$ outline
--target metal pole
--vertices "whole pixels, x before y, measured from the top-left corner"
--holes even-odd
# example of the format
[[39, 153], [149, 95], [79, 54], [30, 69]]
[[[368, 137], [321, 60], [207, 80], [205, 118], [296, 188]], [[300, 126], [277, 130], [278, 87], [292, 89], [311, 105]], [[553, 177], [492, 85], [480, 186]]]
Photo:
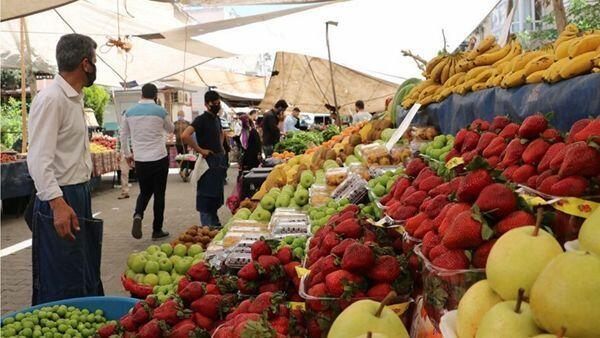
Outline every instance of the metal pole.
[[25, 25], [24, 18], [20, 18], [20, 43], [21, 65], [21, 102], [22, 124], [22, 141], [21, 152], [24, 153], [27, 151], [27, 122], [26, 91], [26, 79], [27, 77], [25, 63]]
[[330, 71], [331, 82], [334, 101], [334, 106], [337, 117], [337, 123], [338, 127], [341, 127], [341, 115], [339, 111], [338, 110], [338, 106], [336, 93], [334, 81], [332, 61], [331, 60], [331, 56], [329, 38], [329, 25], [333, 25], [337, 27], [338, 23], [334, 21], [327, 21], [326, 24], [326, 41], [328, 54], [328, 58]]

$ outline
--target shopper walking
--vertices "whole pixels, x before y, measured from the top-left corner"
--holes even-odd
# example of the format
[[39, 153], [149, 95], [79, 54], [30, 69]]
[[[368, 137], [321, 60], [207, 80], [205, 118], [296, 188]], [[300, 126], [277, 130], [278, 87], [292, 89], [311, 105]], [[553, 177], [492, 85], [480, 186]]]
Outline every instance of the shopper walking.
[[262, 126], [263, 132], [263, 151], [266, 157], [270, 157], [273, 153], [274, 148], [276, 144], [280, 141], [281, 132], [279, 127], [279, 123], [283, 120], [284, 114], [288, 106], [287, 102], [284, 100], [278, 100], [273, 109], [268, 112], [264, 114]]
[[185, 119], [185, 113], [181, 110], [177, 113], [178, 119], [174, 124], [174, 132], [176, 140], [176, 148], [178, 154], [183, 154], [187, 153], [187, 147], [181, 138], [181, 135], [186, 128], [190, 126], [190, 122]]
[[254, 123], [249, 116], [244, 114], [240, 118], [242, 125], [242, 129], [239, 136], [241, 148], [241, 171], [248, 171], [259, 166], [261, 161], [261, 142], [259, 134], [254, 125]]
[[[166, 237], [170, 234], [163, 229], [165, 202], [165, 194], [168, 176], [169, 162], [166, 146], [165, 133], [171, 133], [175, 130], [170, 117], [166, 110], [157, 104], [157, 87], [152, 84], [147, 84], [142, 87], [142, 98], [139, 103], [127, 111], [122, 123], [120, 139], [124, 153], [130, 165], [135, 161], [136, 172], [140, 188], [140, 193], [137, 199], [133, 219], [132, 236], [137, 239], [142, 238], [142, 222], [145, 210], [151, 197], [154, 196], [153, 211], [154, 215], [152, 239], [160, 239]], [[129, 141], [130, 137], [133, 150], [133, 155], [129, 149]]]
[[37, 190], [33, 211], [33, 217], [30, 225], [33, 233], [32, 243], [33, 305], [69, 298], [89, 296], [102, 296], [104, 292], [100, 276], [101, 251], [103, 226], [102, 221], [92, 219], [91, 198], [88, 182], [92, 172], [92, 166], [87, 128], [84, 115], [82, 89], [92, 85], [96, 77], [96, 43], [89, 37], [78, 34], [69, 34], [61, 37], [56, 47], [56, 57], [59, 72], [51, 85], [35, 96], [31, 106], [28, 125], [30, 136], [28, 158], [28, 169]]
[[[207, 91], [204, 98], [206, 109], [204, 113], [195, 118], [191, 125], [186, 129], [182, 135], [183, 141], [202, 156], [208, 164], [208, 168], [199, 179], [197, 183], [196, 200], [196, 208], [200, 215], [201, 225], [213, 227], [221, 227], [221, 223], [217, 215], [218, 209], [224, 204], [224, 186], [227, 173], [227, 157], [224, 147], [224, 137], [222, 125], [218, 114], [221, 109], [221, 103], [219, 94], [214, 91]], [[195, 133], [196, 138], [191, 137]]]

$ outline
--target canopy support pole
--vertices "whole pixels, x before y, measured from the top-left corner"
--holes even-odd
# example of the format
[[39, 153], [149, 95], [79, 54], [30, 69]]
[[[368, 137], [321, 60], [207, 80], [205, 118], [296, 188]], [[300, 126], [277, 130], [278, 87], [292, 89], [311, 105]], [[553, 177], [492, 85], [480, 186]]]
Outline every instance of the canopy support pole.
[[20, 39], [21, 69], [21, 97], [22, 131], [22, 137], [21, 152], [23, 153], [27, 152], [27, 114], [26, 95], [27, 97], [26, 88], [26, 81], [27, 77], [25, 63], [25, 22], [23, 16], [20, 20]]
[[337, 26], [338, 23], [333, 21], [327, 21], [326, 24], [326, 41], [328, 54], [328, 58], [330, 73], [332, 89], [334, 101], [334, 110], [337, 116], [336, 122], [337, 122], [338, 127], [341, 127], [341, 116], [339, 111], [338, 110], [338, 106], [336, 93], [333, 72], [333, 67], [331, 59], [330, 47], [329, 38], [329, 25], [332, 25]]

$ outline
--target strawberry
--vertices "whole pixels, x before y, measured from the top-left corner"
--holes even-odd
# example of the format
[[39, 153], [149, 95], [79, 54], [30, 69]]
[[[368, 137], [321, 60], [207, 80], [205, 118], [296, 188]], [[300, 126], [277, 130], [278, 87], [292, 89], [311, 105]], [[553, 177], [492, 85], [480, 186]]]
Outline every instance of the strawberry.
[[411, 186], [407, 188], [402, 195], [399, 200], [402, 204], [403, 203], [407, 200], [410, 195], [417, 191], [418, 191], [415, 187]]
[[427, 192], [423, 191], [420, 190], [415, 192], [408, 197], [404, 203], [408, 206], [413, 206], [417, 208], [421, 205], [427, 196]]
[[[443, 207], [439, 213], [433, 220], [433, 227], [434, 225], [435, 229], [439, 229], [439, 228], [441, 224], [445, 218], [449, 209], [453, 206], [455, 205], [455, 203], [451, 203], [449, 202]], [[406, 222], [405, 225], [406, 227]]]
[[251, 281], [248, 281], [242, 278], [238, 278], [237, 282], [236, 282], [238, 290], [242, 293], [245, 294], [253, 294], [256, 292], [257, 288], [258, 287], [256, 283]]
[[560, 177], [557, 175], [552, 175], [543, 180], [536, 190], [538, 190], [543, 193], [548, 194], [552, 194], [552, 186], [560, 180]]
[[472, 130], [479, 131], [485, 131], [489, 130], [490, 126], [490, 123], [482, 119], [478, 118], [479, 119], [475, 119], [470, 125], [470, 129]]
[[510, 123], [504, 127], [500, 132], [498, 135], [506, 140], [515, 138], [519, 129], [520, 128], [518, 124], [514, 123]]
[[436, 187], [430, 190], [429, 189], [428, 195], [432, 197], [434, 197], [441, 194], [446, 195], [450, 195], [453, 191], [452, 187], [449, 181], [444, 183], [440, 184]]
[[443, 236], [444, 236], [446, 231], [458, 214], [459, 214], [467, 210], [470, 210], [471, 205], [464, 203], [457, 203], [448, 209], [448, 210], [444, 219], [438, 228], [438, 232]]
[[462, 154], [462, 157], [465, 163], [468, 164], [476, 157], [479, 155], [478, 151], [475, 149], [471, 150]]
[[360, 208], [356, 205], [354, 204], [350, 204], [346, 206], [342, 210], [341, 212], [342, 214], [347, 213], [351, 213], [355, 215], [359, 213], [360, 212]]
[[184, 289], [177, 293], [184, 302], [189, 303], [203, 296], [205, 291], [204, 289], [205, 283], [193, 281], [187, 285]]
[[203, 261], [192, 266], [187, 272], [187, 276], [188, 276], [194, 281], [204, 282], [208, 282], [212, 277], [212, 273], [210, 267], [205, 264]]
[[256, 265], [258, 263], [255, 261], [251, 261], [242, 267], [238, 272], [237, 276], [246, 280], [251, 281], [257, 280], [259, 277], [259, 272]]
[[525, 211], [521, 210], [517, 210], [509, 214], [497, 223], [495, 229], [498, 234], [503, 234], [515, 228], [523, 226], [531, 225], [535, 224], [535, 217], [531, 214]]
[[559, 142], [551, 145], [546, 151], [538, 165], [537, 169], [540, 173], [545, 171], [549, 169], [550, 168], [550, 164], [552, 160], [559, 152], [565, 148], [565, 144], [561, 142]]
[[[231, 320], [237, 317], [238, 315], [247, 313], [249, 308], [253, 301], [252, 299], [246, 299], [240, 303], [234, 310], [234, 311], [228, 314], [226, 318], [227, 321]], [[196, 323], [199, 325], [201, 324]]]
[[363, 278], [348, 271], [344, 270], [338, 270], [329, 274], [325, 277], [325, 281], [326, 289], [328, 294], [334, 297], [340, 297], [351, 289], [350, 292], [354, 293], [354, 291], [359, 289], [364, 282]]
[[266, 241], [262, 240], [261, 240], [254, 242], [251, 247], [251, 252], [252, 260], [258, 260], [259, 257], [263, 255], [271, 255], [272, 251], [271, 248]]
[[513, 179], [513, 177], [512, 177], [514, 173], [519, 167], [518, 165], [512, 165], [508, 167], [502, 172], [502, 176], [508, 180], [512, 181]]
[[573, 142], [581, 141], [596, 140], [600, 139], [600, 118], [596, 118], [588, 124], [581, 130], [576, 133], [573, 137]]
[[[161, 320], [170, 325], [174, 325], [186, 316], [184, 312], [182, 307], [173, 299], [169, 299], [153, 311], [153, 319]], [[132, 331], [131, 329], [126, 331]]]
[[281, 264], [285, 264], [289, 263], [292, 259], [293, 255], [292, 252], [291, 247], [287, 246], [284, 246], [278, 250], [275, 256], [278, 258], [281, 263]]
[[229, 325], [223, 325], [216, 330], [213, 335], [212, 338], [229, 338], [233, 337], [233, 331], [234, 327]]
[[490, 168], [496, 168], [500, 160], [499, 156], [492, 156], [488, 158], [486, 158], [486, 162], [487, 162]]
[[[118, 327], [116, 323], [110, 323], [104, 325], [97, 329], [97, 335], [101, 338], [107, 338], [111, 336], [112, 335], [116, 335], [118, 330]], [[157, 336], [160, 337], [160, 336], [161, 335]]]
[[429, 251], [429, 260], [432, 261], [437, 257], [443, 253], [444, 253], [450, 250], [447, 248], [442, 244], [439, 244], [433, 248]]
[[548, 177], [553, 175], [553, 172], [550, 170], [546, 170], [537, 176], [535, 183], [535, 185], [531, 187], [538, 189], [542, 182]]
[[139, 328], [138, 335], [139, 338], [159, 338], [163, 337], [168, 330], [168, 328], [165, 323], [156, 319], [153, 319], [147, 323]]
[[456, 192], [461, 184], [464, 180], [464, 178], [463, 176], [459, 176], [454, 178], [450, 181], [451, 189], [452, 187], [452, 192]]
[[490, 130], [494, 132], [498, 132], [500, 131], [509, 124], [510, 124], [510, 119], [506, 116], [495, 116], [492, 121], [491, 125], [490, 126]]
[[526, 185], [529, 187], [535, 188], [536, 186], [536, 182], [539, 175], [533, 175], [527, 180]]
[[577, 121], [572, 125], [567, 138], [566, 143], [569, 144], [575, 142], [575, 135], [585, 128], [588, 124], [592, 122], [592, 119], [587, 118], [589, 119], [582, 119]]
[[258, 264], [268, 273], [270, 273], [277, 269], [277, 268], [281, 266], [281, 262], [277, 259], [277, 257], [269, 255], [263, 255], [259, 257], [258, 258]]
[[548, 122], [544, 116], [540, 114], [536, 114], [527, 117], [523, 122], [521, 126], [518, 131], [519, 137], [532, 140], [530, 139], [536, 138], [540, 134], [547, 128]]
[[476, 170], [469, 172], [461, 183], [458, 189], [457, 194], [458, 200], [462, 202], [473, 202], [477, 197], [483, 188], [493, 183], [492, 178], [486, 170], [482, 169], [476, 169]]
[[397, 181], [393, 195], [393, 198], [399, 200], [408, 187], [410, 187], [411, 183], [409, 179], [405, 178], [402, 178]]
[[580, 175], [586, 177], [592, 177], [600, 174], [600, 153], [595, 149], [589, 146], [584, 141], [578, 142], [568, 145], [565, 149], [565, 156], [558, 173], [561, 178], [573, 175]]
[[195, 312], [198, 312], [207, 317], [213, 320], [219, 319], [221, 311], [221, 306], [223, 299], [223, 295], [206, 295], [196, 300], [190, 304], [190, 309]]
[[283, 316], [279, 316], [269, 321], [269, 325], [270, 324], [272, 328], [274, 328], [277, 333], [287, 336], [289, 329], [290, 322], [288, 318]]
[[450, 250], [443, 253], [436, 257], [432, 262], [437, 267], [449, 270], [458, 270], [467, 269], [469, 266], [469, 261], [465, 253], [461, 250]]
[[390, 209], [387, 213], [391, 218], [398, 221], [405, 220], [415, 215], [418, 210], [417, 207], [413, 206], [407, 206], [399, 205], [395, 208]]
[[422, 169], [423, 169], [427, 166], [426, 165], [421, 158], [415, 158], [409, 162], [406, 167], [404, 171], [405, 174], [409, 176], [416, 177]]
[[550, 169], [554, 171], [554, 172], [558, 172], [564, 160], [566, 153], [568, 149], [571, 144], [567, 144], [558, 151], [553, 158], [550, 159], [550, 163], [549, 165]]
[[423, 210], [431, 219], [433, 219], [438, 216], [438, 215], [445, 206], [445, 205], [449, 203], [448, 199], [446, 195], [436, 195], [431, 201], [431, 202], [428, 207]]
[[259, 286], [259, 293], [270, 292], [276, 292], [281, 291], [281, 286], [276, 283], [265, 283]]
[[347, 247], [344, 253], [341, 264], [342, 269], [357, 273], [363, 272], [371, 267], [375, 260], [372, 250], [368, 246], [358, 243], [353, 243]]
[[466, 136], [469, 131], [468, 130], [463, 128], [464, 129], [460, 129], [457, 133], [454, 141], [453, 146], [455, 149], [459, 150], [461, 149], [464, 142]]
[[[151, 310], [149, 306], [145, 305], [133, 309], [132, 314], [132, 318], [135, 323], [139, 326], [140, 326], [148, 322], [151, 318]], [[138, 303], [139, 304], [143, 302]]]
[[441, 243], [441, 240], [440, 236], [433, 231], [428, 231], [430, 232], [426, 233], [423, 239], [421, 250], [423, 254], [428, 258], [429, 254], [430, 250]]
[[178, 285], [177, 291], [178, 293], [182, 291], [189, 283], [191, 283], [190, 279], [188, 277], [184, 277], [179, 280]]
[[458, 149], [452, 148], [448, 153], [444, 159], [445, 162], [447, 162], [451, 159], [455, 157], [460, 156], [460, 153]]
[[362, 239], [365, 245], [366, 244], [370, 243], [374, 243], [377, 241], [377, 237], [374, 232], [368, 229], [365, 229], [364, 232]]
[[444, 181], [443, 179], [436, 175], [433, 175], [423, 180], [419, 183], [419, 185], [418, 189], [422, 191], [428, 192], [433, 189], [445, 182]]
[[[358, 221], [354, 219], [348, 219], [338, 225], [334, 229], [335, 233], [342, 236], [346, 238], [354, 238], [356, 239], [360, 237], [362, 228]], [[332, 248], [339, 243], [339, 241], [334, 245], [330, 247]]]
[[511, 180], [516, 183], [523, 184], [525, 184], [529, 178], [537, 173], [537, 172], [536, 168], [532, 165], [528, 164], [526, 164], [519, 167], [513, 172], [511, 176]]
[[277, 310], [278, 305], [283, 301], [282, 294], [278, 293], [268, 292], [263, 293], [259, 294], [249, 308], [248, 312], [252, 313], [263, 314], [267, 311], [271, 313]]
[[548, 142], [552, 144], [558, 142], [562, 142], [563, 140], [561, 133], [557, 130], [553, 128], [548, 128], [539, 136], [543, 139]]
[[516, 138], [510, 141], [501, 157], [502, 159], [500, 163], [503, 167], [507, 167], [513, 165], [518, 164], [521, 159], [523, 153], [525, 149], [525, 147], [522, 143], [521, 139]]
[[370, 288], [367, 292], [367, 296], [372, 299], [376, 301], [381, 301], [393, 290], [391, 285], [387, 283], [379, 283]]
[[550, 189], [552, 195], [557, 196], [562, 196], [579, 197], [584, 195], [586, 190], [588, 186], [588, 181], [584, 178], [580, 176], [570, 176], [562, 179], [552, 185]]
[[331, 253], [339, 257], [343, 256], [345, 251], [348, 246], [354, 243], [356, 243], [356, 240], [351, 238], [347, 238], [347, 239], [342, 240], [339, 244], [332, 248]]
[[194, 336], [195, 332], [199, 331], [196, 325], [193, 320], [189, 319], [185, 319], [174, 326], [170, 331], [168, 338], [186, 338]]
[[473, 255], [472, 262], [474, 267], [476, 268], [480, 268], [482, 269], [486, 267], [487, 259], [492, 248], [496, 240], [492, 240], [484, 243], [476, 249]]
[[425, 235], [427, 233], [435, 229], [435, 226], [432, 219], [426, 218], [420, 225], [415, 232], [414, 235], [415, 238], [422, 239]]
[[475, 203], [482, 212], [491, 212], [496, 217], [502, 218], [503, 217], [516, 209], [517, 203], [516, 197], [512, 190], [506, 185], [498, 183], [494, 183], [484, 188], [479, 195]]
[[482, 233], [482, 225], [480, 221], [475, 219], [475, 215], [472, 211], [468, 210], [457, 215], [448, 228], [443, 236], [442, 243], [449, 249], [469, 249], [477, 247], [483, 242]]
[[422, 170], [412, 182], [412, 184], [414, 187], [418, 187], [421, 181], [431, 176], [436, 175], [430, 168], [426, 168]]
[[205, 330], [210, 331], [214, 327], [213, 322], [214, 324], [213, 320], [201, 314], [201, 313], [196, 312], [192, 314], [192, 318], [195, 324], [199, 327]]
[[477, 146], [480, 137], [477, 133], [472, 131], [468, 131], [465, 135], [464, 141], [461, 148], [461, 153], [464, 153], [468, 151], [475, 150]]
[[369, 279], [378, 282], [393, 283], [399, 276], [401, 272], [401, 267], [399, 262], [394, 256], [386, 255], [378, 257], [373, 265], [366, 275]]
[[525, 149], [522, 155], [522, 159], [526, 164], [537, 165], [542, 159], [549, 148], [550, 144], [540, 138], [538, 138], [529, 143]]
[[421, 212], [407, 219], [404, 225], [404, 227], [408, 234], [412, 236], [424, 220], [428, 218], [427, 214], [423, 213], [425, 212]]
[[316, 299], [328, 296], [327, 295], [327, 291], [325, 283], [320, 283], [311, 287], [308, 291], [308, 295], [312, 297], [306, 300], [306, 306], [310, 309], [314, 311], [319, 312], [326, 310], [328, 308], [328, 304], [325, 302]]
[[476, 147], [477, 152], [481, 154], [495, 138], [497, 138], [496, 134], [492, 132], [486, 132], [481, 135], [481, 136]]

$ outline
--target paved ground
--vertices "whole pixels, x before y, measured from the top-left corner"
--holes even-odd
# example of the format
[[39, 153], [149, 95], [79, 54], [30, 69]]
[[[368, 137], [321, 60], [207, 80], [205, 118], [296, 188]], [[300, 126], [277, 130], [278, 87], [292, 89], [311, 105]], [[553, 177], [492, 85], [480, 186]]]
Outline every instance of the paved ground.
[[[142, 250], [149, 245], [155, 243], [150, 238], [152, 215], [152, 209], [150, 203], [144, 222], [144, 238], [138, 241], [132, 238], [130, 234], [131, 226], [131, 219], [137, 194], [139, 190], [137, 184], [132, 185], [131, 192], [132, 198], [124, 200], [118, 200], [119, 189], [113, 189], [111, 185], [111, 177], [104, 177], [102, 184], [93, 194], [92, 205], [94, 213], [104, 221], [103, 253], [102, 262], [102, 277], [106, 295], [126, 295], [121, 285], [120, 276], [124, 269], [127, 256], [130, 252]], [[1, 272], [1, 313], [3, 314], [29, 306], [31, 294], [31, 247], [24, 243], [25, 248], [0, 258]], [[171, 240], [190, 226], [199, 223], [199, 216], [195, 209], [195, 186], [189, 183], [184, 183], [176, 172], [169, 175], [166, 198], [165, 227], [171, 234]], [[31, 234], [22, 217], [16, 219], [14, 215], [3, 216], [1, 226], [1, 246], [3, 250], [21, 242], [31, 239]], [[229, 171], [228, 183], [225, 187], [226, 198], [234, 187], [237, 169], [232, 167]], [[228, 209], [224, 205], [218, 212], [223, 223], [231, 216]]]

